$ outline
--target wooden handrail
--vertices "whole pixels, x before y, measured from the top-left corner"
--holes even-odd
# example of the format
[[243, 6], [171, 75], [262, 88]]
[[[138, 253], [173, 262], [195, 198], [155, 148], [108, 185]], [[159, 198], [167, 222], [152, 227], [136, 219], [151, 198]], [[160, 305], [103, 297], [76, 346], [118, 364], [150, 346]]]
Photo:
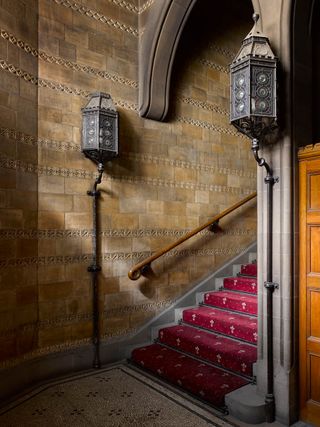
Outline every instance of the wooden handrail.
[[215, 216], [210, 220], [204, 224], [187, 233], [182, 237], [175, 242], [169, 245], [164, 248], [159, 250], [154, 254], [137, 264], [133, 266], [131, 270], [129, 271], [128, 276], [131, 280], [137, 280], [141, 275], [142, 269], [151, 267], [151, 263], [160, 257], [174, 248], [187, 240], [206, 228], [214, 225], [218, 223], [220, 219], [237, 209], [257, 196], [257, 193], [255, 192], [245, 198], [219, 214]]

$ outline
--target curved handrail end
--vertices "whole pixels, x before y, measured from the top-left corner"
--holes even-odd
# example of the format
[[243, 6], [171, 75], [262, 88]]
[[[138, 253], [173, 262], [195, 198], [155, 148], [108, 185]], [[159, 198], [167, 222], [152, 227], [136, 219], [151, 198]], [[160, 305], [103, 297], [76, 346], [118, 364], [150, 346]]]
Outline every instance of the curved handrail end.
[[139, 267], [139, 269], [135, 268], [131, 269], [128, 273], [128, 275], [129, 279], [133, 280], [137, 280], [139, 279], [141, 275], [141, 271]]

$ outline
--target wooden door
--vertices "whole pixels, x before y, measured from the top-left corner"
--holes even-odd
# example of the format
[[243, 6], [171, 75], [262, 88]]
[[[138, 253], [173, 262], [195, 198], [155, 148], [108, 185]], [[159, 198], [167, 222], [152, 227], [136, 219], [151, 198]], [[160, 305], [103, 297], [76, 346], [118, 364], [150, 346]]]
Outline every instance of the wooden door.
[[300, 418], [320, 427], [320, 143], [313, 146], [308, 146], [299, 151], [300, 171], [300, 294], [300, 409]]

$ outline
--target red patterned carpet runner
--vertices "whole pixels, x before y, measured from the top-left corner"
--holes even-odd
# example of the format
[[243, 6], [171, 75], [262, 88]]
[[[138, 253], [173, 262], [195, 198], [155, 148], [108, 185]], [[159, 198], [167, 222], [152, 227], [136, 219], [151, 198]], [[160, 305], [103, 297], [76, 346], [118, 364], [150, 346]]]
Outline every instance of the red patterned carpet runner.
[[203, 302], [196, 307], [183, 310], [180, 325], [165, 327], [159, 330], [159, 334], [155, 344], [135, 349], [132, 353], [132, 361], [150, 372], [221, 409], [225, 407], [224, 397], [228, 393], [247, 384], [252, 381], [252, 367], [257, 357], [256, 345], [257, 341], [257, 268], [256, 264], [241, 265], [241, 271], [238, 277], [224, 278], [223, 289], [205, 293]]

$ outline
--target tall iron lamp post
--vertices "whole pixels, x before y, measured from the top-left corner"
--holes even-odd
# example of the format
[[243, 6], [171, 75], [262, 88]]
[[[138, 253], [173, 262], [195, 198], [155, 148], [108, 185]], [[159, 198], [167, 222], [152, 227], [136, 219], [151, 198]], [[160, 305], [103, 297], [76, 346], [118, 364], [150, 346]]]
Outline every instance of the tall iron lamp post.
[[118, 156], [118, 114], [110, 95], [102, 92], [92, 93], [90, 100], [82, 110], [83, 123], [82, 132], [82, 151], [84, 155], [93, 161], [98, 165], [98, 175], [92, 187], [87, 193], [93, 199], [93, 231], [92, 244], [93, 248], [92, 263], [87, 269], [92, 275], [93, 309], [93, 343], [94, 349], [93, 368], [100, 368], [101, 364], [100, 357], [100, 341], [99, 318], [99, 304], [98, 273], [102, 270], [98, 262], [98, 235], [99, 237], [97, 210], [98, 200], [100, 196], [100, 191], [96, 188], [101, 182], [104, 169], [104, 163]]
[[273, 170], [264, 158], [259, 157], [259, 145], [264, 139], [266, 135], [274, 131], [277, 127], [277, 65], [278, 61], [271, 49], [268, 38], [260, 31], [258, 23], [259, 15], [253, 14], [254, 27], [243, 41], [240, 50], [230, 66], [231, 80], [230, 122], [241, 132], [251, 138], [253, 155], [259, 166], [266, 168], [266, 175], [264, 181], [267, 186], [268, 209], [267, 214], [267, 271], [264, 286], [267, 291], [267, 393], [265, 397], [266, 409], [266, 421], [272, 423], [275, 418], [275, 413], [273, 353], [273, 292], [278, 286], [273, 280], [272, 253], [273, 235], [272, 237], [273, 196], [272, 192], [274, 184], [279, 181], [273, 174]]

